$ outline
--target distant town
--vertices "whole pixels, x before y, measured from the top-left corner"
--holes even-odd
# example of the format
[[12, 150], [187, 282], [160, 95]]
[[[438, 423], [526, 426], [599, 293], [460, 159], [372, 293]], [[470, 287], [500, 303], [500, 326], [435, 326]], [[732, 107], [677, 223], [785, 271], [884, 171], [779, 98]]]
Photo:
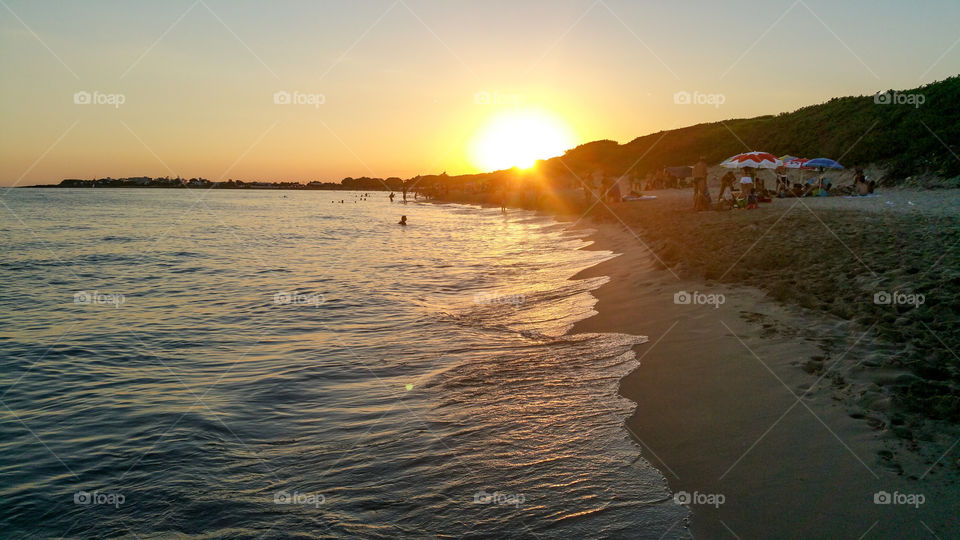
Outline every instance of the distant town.
[[[230, 180], [214, 182], [204, 178], [181, 178], [159, 177], [153, 178], [145, 176], [141, 177], [115, 178], [108, 177], [99, 179], [64, 179], [58, 184], [53, 184], [30, 186], [37, 188], [166, 188], [249, 189], [315, 190], [323, 190], [402, 191], [405, 181], [398, 177], [382, 178], [363, 177], [359, 178], [345, 178], [338, 183], [330, 182], [312, 181], [308, 183], [294, 182], [275, 182]], [[407, 185], [416, 179], [406, 180]]]

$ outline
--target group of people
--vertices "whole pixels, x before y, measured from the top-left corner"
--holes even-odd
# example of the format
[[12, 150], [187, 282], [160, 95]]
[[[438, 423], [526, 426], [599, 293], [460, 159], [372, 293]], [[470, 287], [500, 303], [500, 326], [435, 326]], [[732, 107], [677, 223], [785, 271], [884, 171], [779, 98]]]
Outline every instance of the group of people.
[[[758, 202], [770, 200], [763, 181], [758, 178], [753, 170], [744, 169], [743, 174], [737, 183], [736, 175], [730, 170], [721, 178], [721, 185], [715, 208], [719, 210], [737, 208], [758, 209]], [[708, 169], [705, 159], [702, 155], [692, 169], [694, 209], [695, 211], [710, 210], [713, 204], [707, 183]], [[734, 187], [739, 182], [740, 189], [735, 192]]]
[[615, 177], [610, 176], [600, 173], [596, 173], [588, 176], [582, 184], [582, 188], [585, 202], [589, 204], [595, 199], [606, 202], [614, 203], [621, 202], [625, 197], [636, 196], [640, 195], [634, 190], [632, 178], [627, 176]]
[[776, 189], [772, 192], [767, 189], [758, 169], [744, 168], [738, 180], [737, 175], [732, 171], [727, 171], [720, 179], [720, 190], [714, 205], [707, 186], [708, 168], [702, 156], [693, 169], [693, 206], [696, 211], [715, 209], [722, 210], [737, 208], [754, 209], [758, 208], [760, 202], [770, 202], [774, 196], [778, 198], [827, 196], [834, 194], [866, 196], [873, 193], [877, 183], [868, 178], [860, 168], [856, 169], [853, 184], [834, 189], [831, 180], [822, 174], [814, 177], [803, 183], [791, 183], [784, 169], [776, 170]]
[[671, 173], [667, 167], [664, 167], [648, 175], [644, 183], [644, 189], [648, 190], [669, 189], [675, 189], [680, 187], [680, 178]]

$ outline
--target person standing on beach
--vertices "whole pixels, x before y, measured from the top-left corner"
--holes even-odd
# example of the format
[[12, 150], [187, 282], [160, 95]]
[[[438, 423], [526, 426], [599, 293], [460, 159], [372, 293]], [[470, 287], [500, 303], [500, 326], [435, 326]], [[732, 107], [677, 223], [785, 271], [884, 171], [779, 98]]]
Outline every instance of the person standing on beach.
[[707, 165], [703, 156], [700, 156], [698, 162], [694, 165], [692, 173], [693, 179], [693, 187], [694, 209], [700, 209], [703, 195], [706, 191], [707, 183]]

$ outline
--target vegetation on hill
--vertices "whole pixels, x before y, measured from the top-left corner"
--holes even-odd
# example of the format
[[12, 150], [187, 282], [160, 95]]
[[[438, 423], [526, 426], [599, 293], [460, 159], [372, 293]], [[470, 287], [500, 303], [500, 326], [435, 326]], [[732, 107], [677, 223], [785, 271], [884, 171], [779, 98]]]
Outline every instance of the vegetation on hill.
[[643, 176], [663, 166], [690, 165], [703, 155], [713, 165], [735, 154], [751, 150], [761, 150], [780, 155], [788, 154], [805, 157], [827, 157], [838, 160], [848, 167], [875, 165], [887, 171], [887, 177], [881, 181], [888, 184], [897, 183], [910, 176], [926, 175], [949, 179], [960, 176], [960, 75], [911, 90], [894, 91], [866, 96], [833, 98], [828, 102], [777, 115], [702, 124], [642, 136], [622, 145], [610, 139], [586, 143], [568, 151], [562, 156], [539, 162], [538, 168], [548, 179], [576, 175], [581, 178], [596, 171], [615, 176], [626, 174]]

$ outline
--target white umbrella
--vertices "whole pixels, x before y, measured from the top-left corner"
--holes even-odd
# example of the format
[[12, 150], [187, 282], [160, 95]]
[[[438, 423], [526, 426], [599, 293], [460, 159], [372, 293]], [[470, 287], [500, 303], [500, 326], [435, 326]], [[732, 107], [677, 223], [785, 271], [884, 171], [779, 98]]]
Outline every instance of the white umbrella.
[[775, 169], [783, 165], [782, 160], [767, 152], [755, 151], [736, 155], [721, 163], [721, 166], [727, 168], [746, 168], [769, 169]]

